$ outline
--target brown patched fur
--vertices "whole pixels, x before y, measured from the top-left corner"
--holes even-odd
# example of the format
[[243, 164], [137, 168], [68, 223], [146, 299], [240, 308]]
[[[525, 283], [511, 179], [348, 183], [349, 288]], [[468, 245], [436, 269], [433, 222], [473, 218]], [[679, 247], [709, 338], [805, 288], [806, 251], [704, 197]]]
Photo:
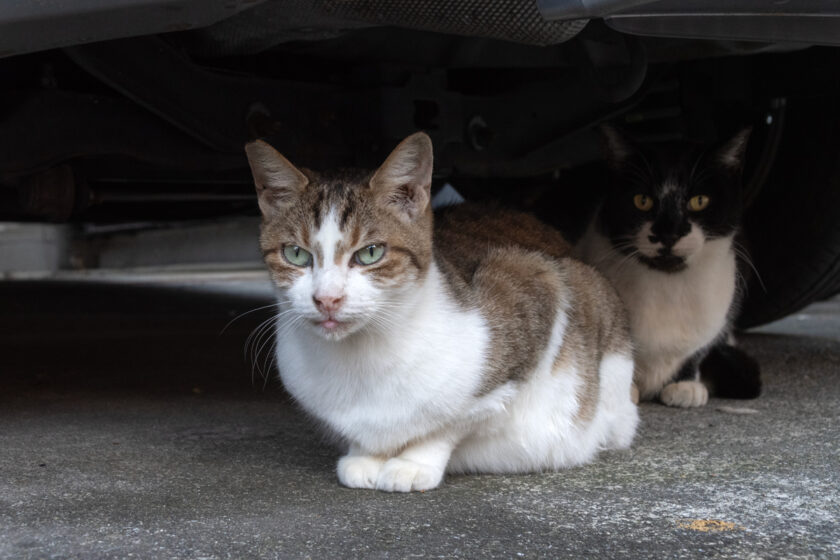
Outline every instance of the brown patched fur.
[[[484, 204], [462, 204], [440, 210], [435, 215], [435, 235], [436, 249], [447, 251], [448, 256], [458, 252], [459, 268], [465, 268], [468, 262], [474, 262], [475, 258], [473, 250], [477, 243], [487, 248], [492, 247], [516, 247], [540, 252], [558, 258], [570, 255], [572, 248], [559, 231], [545, 224], [532, 215]], [[447, 243], [448, 247], [442, 247], [443, 242]]]
[[527, 214], [477, 205], [467, 204], [440, 212], [435, 228], [435, 260], [446, 276], [456, 298], [468, 307], [479, 306], [489, 322], [493, 341], [486, 381], [481, 391], [487, 392], [509, 380], [519, 379], [535, 367], [547, 344], [560, 305], [566, 309], [568, 324], [554, 363], [555, 371], [560, 372], [573, 367], [582, 374], [580, 421], [588, 422], [594, 414], [599, 393], [599, 365], [604, 352], [631, 354], [627, 323], [622, 305], [611, 287], [594, 269], [569, 257], [570, 247], [560, 233]]
[[600, 388], [599, 367], [603, 356], [608, 353], [618, 353], [630, 357], [632, 353], [627, 317], [620, 300], [611, 285], [591, 267], [567, 257], [563, 262], [567, 275], [569, 285], [575, 288], [574, 296], [568, 311], [568, 324], [563, 346], [555, 362], [555, 369], [559, 370], [566, 365], [564, 361], [572, 359], [576, 361], [583, 382], [579, 396], [581, 402], [576, 420], [583, 423], [589, 422], [595, 414]]
[[537, 365], [550, 336], [557, 311], [557, 294], [563, 287], [557, 268], [550, 257], [567, 253], [570, 249], [560, 233], [527, 214], [480, 205], [466, 204], [442, 210], [436, 215], [435, 234], [435, 253], [436, 261], [458, 301], [466, 308], [480, 307], [491, 330], [490, 354], [482, 392], [488, 392], [509, 380], [520, 380]]
[[490, 250], [472, 277], [472, 284], [476, 297], [491, 330], [491, 344], [482, 392], [487, 392], [509, 380], [522, 380], [535, 368], [549, 341], [557, 312], [558, 292], [563, 290], [562, 280], [555, 265], [541, 254], [529, 251], [519, 251], [507, 248]]
[[501, 209], [494, 206], [474, 204], [463, 204], [453, 207], [445, 208], [435, 213], [435, 249], [436, 261], [457, 299], [470, 307], [477, 304], [469, 284], [478, 267], [490, 250], [505, 248], [532, 250], [556, 257], [561, 257], [570, 253], [572, 249], [560, 232], [548, 226], [529, 214]]

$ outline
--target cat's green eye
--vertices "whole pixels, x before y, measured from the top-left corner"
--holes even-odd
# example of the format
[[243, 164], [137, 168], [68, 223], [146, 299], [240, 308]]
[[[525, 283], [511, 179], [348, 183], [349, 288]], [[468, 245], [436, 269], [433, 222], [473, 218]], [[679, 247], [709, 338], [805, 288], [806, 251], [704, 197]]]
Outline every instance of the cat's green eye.
[[709, 204], [710, 200], [708, 196], [704, 195], [699, 195], [692, 197], [689, 201], [688, 206], [689, 210], [696, 212], [705, 209]]
[[307, 251], [298, 246], [292, 245], [288, 245], [283, 247], [283, 254], [288, 262], [296, 266], [304, 267], [309, 265], [312, 259], [311, 254]]
[[373, 244], [359, 250], [355, 254], [355, 259], [358, 264], [365, 265], [370, 265], [375, 263], [381, 259], [385, 252], [385, 246], [381, 244]]
[[642, 194], [638, 194], [634, 196], [634, 203], [637, 208], [642, 211], [648, 211], [652, 209], [654, 202], [652, 198], [646, 195]]

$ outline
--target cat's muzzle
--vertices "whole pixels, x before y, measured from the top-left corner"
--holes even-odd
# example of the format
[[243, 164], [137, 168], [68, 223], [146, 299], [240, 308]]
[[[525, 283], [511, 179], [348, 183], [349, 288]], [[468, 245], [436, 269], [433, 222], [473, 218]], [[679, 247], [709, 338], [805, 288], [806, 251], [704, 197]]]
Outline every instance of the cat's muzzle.
[[644, 264], [650, 268], [656, 270], [669, 273], [676, 273], [686, 269], [687, 265], [684, 257], [675, 255], [672, 253], [668, 252], [654, 257], [639, 255], [639, 260]]

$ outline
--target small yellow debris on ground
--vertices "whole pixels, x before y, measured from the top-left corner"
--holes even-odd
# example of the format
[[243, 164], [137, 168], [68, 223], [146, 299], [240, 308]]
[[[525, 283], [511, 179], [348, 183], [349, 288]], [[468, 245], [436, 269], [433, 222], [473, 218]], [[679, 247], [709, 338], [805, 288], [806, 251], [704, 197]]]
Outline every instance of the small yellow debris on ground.
[[687, 520], [678, 520], [677, 525], [679, 528], [702, 532], [725, 532], [741, 530], [745, 530], [745, 528], [732, 522], [710, 519], [689, 519]]

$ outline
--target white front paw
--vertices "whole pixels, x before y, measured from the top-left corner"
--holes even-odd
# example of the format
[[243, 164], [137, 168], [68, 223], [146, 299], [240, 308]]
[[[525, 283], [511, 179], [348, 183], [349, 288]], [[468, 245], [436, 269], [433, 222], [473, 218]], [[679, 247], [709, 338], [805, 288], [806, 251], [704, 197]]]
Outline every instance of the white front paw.
[[663, 389], [660, 395], [661, 401], [668, 406], [681, 407], [697, 407], [705, 405], [708, 400], [708, 390], [701, 382], [693, 381], [682, 381], [666, 385]]
[[345, 486], [352, 488], [375, 488], [381, 470], [385, 462], [377, 457], [361, 456], [345, 456], [340, 459], [337, 466], [337, 472], [340, 483]]
[[435, 488], [441, 483], [444, 474], [442, 469], [399, 458], [392, 458], [385, 463], [376, 482], [376, 489], [391, 492], [404, 492], [428, 490]]

